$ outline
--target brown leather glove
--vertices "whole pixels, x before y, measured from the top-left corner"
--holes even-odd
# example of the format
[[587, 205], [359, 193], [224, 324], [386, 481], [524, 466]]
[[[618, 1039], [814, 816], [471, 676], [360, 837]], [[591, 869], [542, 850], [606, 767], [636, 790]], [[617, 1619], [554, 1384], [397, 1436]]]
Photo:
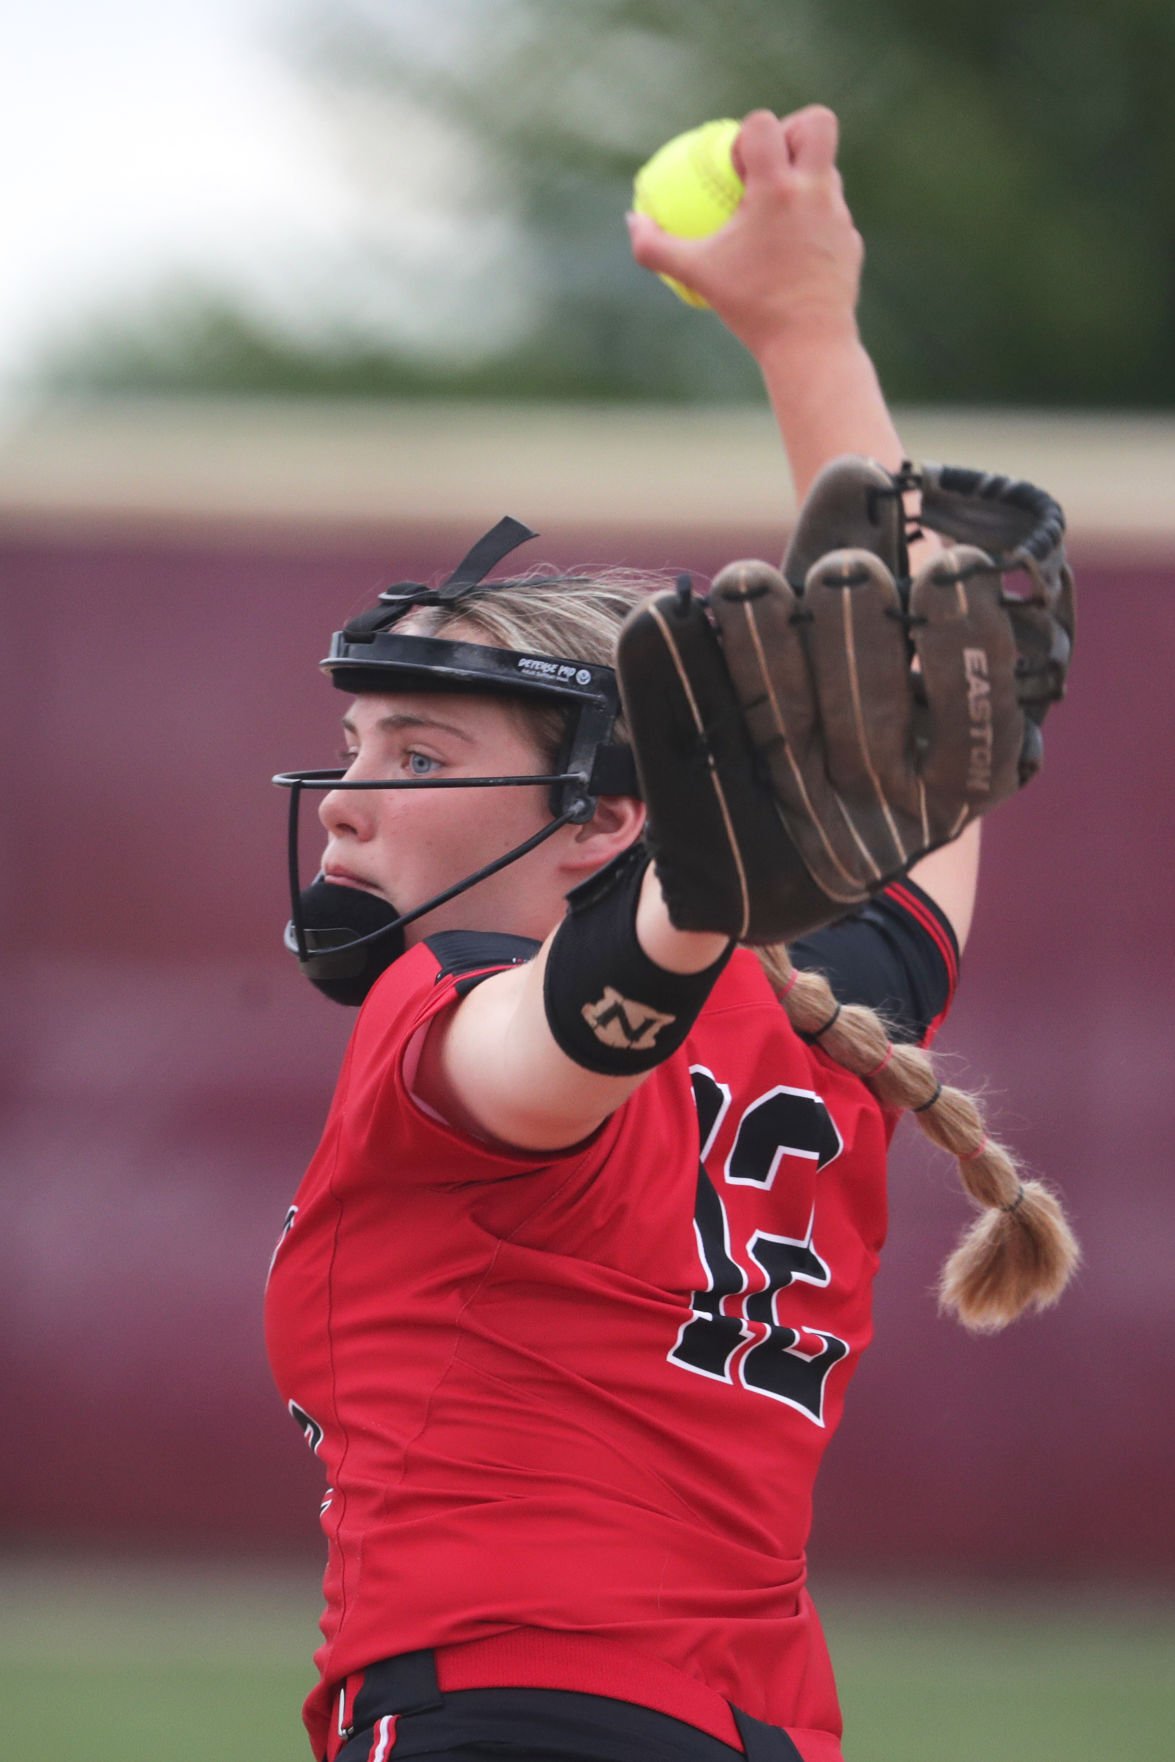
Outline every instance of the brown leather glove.
[[[842, 915], [1016, 790], [1040, 767], [1040, 721], [1064, 687], [1073, 633], [1072, 579], [1062, 554], [1063, 517], [1055, 502], [1031, 485], [960, 468], [927, 466], [891, 474], [871, 461], [846, 457], [821, 473], [802, 511], [782, 574], [763, 561], [734, 562], [720, 573], [707, 600], [683, 581], [631, 613], [620, 635], [617, 672], [649, 818], [647, 837], [672, 919], [680, 928], [720, 930], [748, 942], [784, 941]], [[938, 552], [909, 579], [904, 494], [922, 489], [921, 523], [963, 542]], [[1017, 573], [1027, 580], [1023, 596], [1008, 593], [1004, 579]]]

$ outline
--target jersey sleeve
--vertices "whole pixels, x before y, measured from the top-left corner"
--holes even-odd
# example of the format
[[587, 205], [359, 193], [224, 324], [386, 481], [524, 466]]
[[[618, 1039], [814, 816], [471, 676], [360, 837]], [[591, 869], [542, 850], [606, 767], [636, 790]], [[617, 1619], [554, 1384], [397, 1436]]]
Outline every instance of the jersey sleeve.
[[609, 1133], [606, 1128], [581, 1145], [564, 1150], [530, 1151], [474, 1135], [436, 1112], [417, 1092], [415, 1079], [423, 1040], [431, 1024], [480, 981], [533, 957], [539, 944], [523, 938], [459, 931], [436, 934], [400, 957], [377, 982], [360, 1012], [336, 1098], [352, 1166], [364, 1166], [404, 1185], [488, 1181], [606, 1154]]
[[928, 1046], [947, 1014], [957, 986], [960, 959], [958, 941], [947, 918], [927, 893], [907, 877], [890, 885], [855, 913], [792, 944], [789, 951], [795, 967], [823, 972], [839, 1002], [865, 1004], [885, 1016], [896, 1040]]
[[463, 996], [479, 982], [497, 972], [532, 959], [541, 945], [535, 940], [509, 934], [456, 930], [438, 933], [426, 939], [426, 946], [438, 962], [436, 983], [452, 977], [458, 995]]

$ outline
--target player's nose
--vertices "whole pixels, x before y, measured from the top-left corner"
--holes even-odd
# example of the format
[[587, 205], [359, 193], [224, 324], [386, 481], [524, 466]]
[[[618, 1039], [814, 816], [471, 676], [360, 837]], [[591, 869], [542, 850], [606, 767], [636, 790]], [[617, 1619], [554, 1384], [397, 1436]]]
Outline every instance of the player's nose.
[[375, 792], [337, 788], [324, 793], [317, 810], [322, 827], [333, 837], [348, 836], [361, 839], [370, 838], [373, 824], [372, 799]]

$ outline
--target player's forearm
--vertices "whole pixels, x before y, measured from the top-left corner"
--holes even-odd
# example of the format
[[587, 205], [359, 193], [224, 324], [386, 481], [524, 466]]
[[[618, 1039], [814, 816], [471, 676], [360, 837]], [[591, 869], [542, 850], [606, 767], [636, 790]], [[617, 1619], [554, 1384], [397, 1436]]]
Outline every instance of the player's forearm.
[[784, 326], [755, 352], [792, 471], [797, 500], [802, 502], [819, 470], [833, 458], [852, 453], [874, 458], [889, 470], [897, 469], [904, 455], [901, 440], [886, 404], [872, 360], [861, 341], [854, 321], [846, 315], [834, 324]]
[[638, 942], [648, 958], [666, 971], [677, 974], [700, 973], [718, 961], [729, 944], [730, 938], [722, 934], [705, 931], [687, 931], [679, 929], [672, 923], [654, 867], [650, 864], [644, 875], [635, 923]]

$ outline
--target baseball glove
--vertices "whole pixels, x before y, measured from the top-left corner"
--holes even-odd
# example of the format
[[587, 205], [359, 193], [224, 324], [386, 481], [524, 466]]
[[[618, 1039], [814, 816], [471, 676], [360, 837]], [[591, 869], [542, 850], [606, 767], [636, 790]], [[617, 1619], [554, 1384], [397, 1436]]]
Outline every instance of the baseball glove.
[[[620, 635], [617, 672], [649, 819], [647, 837], [671, 917], [679, 928], [719, 930], [750, 943], [785, 941], [841, 916], [1016, 790], [1040, 767], [1043, 715], [1063, 691], [1073, 635], [1073, 590], [1063, 551], [1063, 515], [1050, 496], [1028, 484], [969, 470], [925, 465], [892, 474], [870, 461], [849, 456], [822, 472], [802, 511], [782, 574], [762, 561], [733, 562], [719, 574], [707, 599], [684, 578], [631, 613]], [[908, 576], [905, 495], [921, 490], [920, 522], [954, 541]], [[1012, 573], [1025, 576], [1028, 588], [1017, 597], [1004, 584]]]

